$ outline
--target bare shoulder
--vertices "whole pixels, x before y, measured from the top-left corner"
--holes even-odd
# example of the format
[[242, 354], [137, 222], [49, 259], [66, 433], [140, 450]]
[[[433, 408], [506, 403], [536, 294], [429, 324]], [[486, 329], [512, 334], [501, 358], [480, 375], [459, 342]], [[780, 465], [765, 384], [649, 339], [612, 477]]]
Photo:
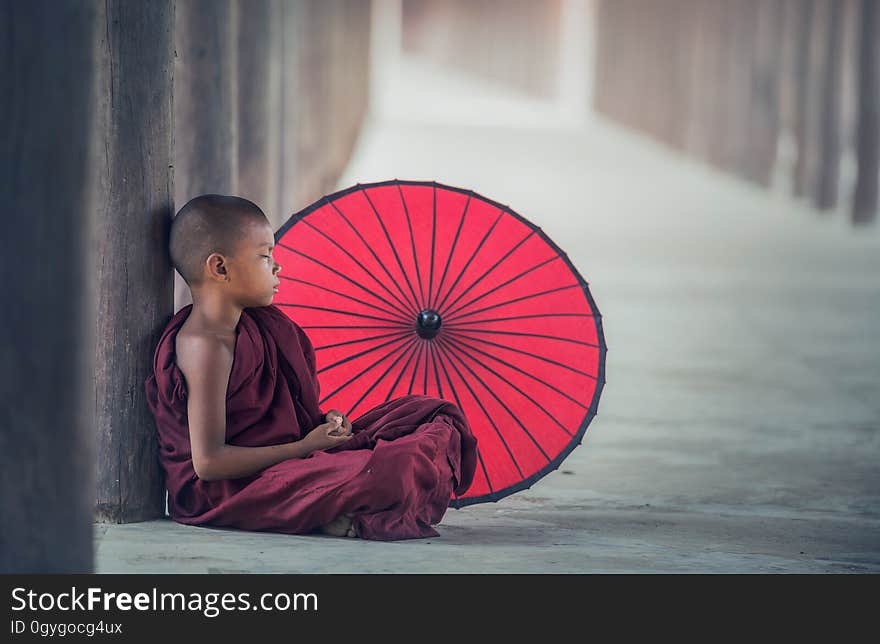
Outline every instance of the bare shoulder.
[[175, 338], [175, 354], [177, 365], [185, 377], [189, 388], [200, 388], [206, 383], [212, 383], [215, 390], [218, 383], [222, 383], [224, 390], [230, 374], [234, 357], [234, 336], [226, 338], [213, 333], [208, 333], [182, 327]]
[[176, 362], [186, 381], [187, 393], [187, 416], [194, 468], [199, 476], [205, 473], [212, 453], [225, 443], [226, 421], [226, 401], [227, 389], [234, 358], [234, 337], [193, 328], [187, 328], [185, 324], [178, 331], [175, 341]]

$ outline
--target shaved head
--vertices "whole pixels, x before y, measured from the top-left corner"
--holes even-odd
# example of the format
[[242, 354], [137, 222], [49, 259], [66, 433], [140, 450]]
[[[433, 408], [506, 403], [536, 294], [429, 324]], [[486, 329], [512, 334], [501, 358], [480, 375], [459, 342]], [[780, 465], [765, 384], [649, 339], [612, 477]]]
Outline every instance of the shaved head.
[[262, 210], [252, 202], [241, 197], [210, 194], [196, 196], [180, 209], [172, 222], [169, 243], [170, 256], [174, 267], [190, 287], [201, 282], [206, 260], [214, 252], [227, 256], [233, 256], [240, 241], [245, 238], [247, 229], [255, 224], [272, 226]]

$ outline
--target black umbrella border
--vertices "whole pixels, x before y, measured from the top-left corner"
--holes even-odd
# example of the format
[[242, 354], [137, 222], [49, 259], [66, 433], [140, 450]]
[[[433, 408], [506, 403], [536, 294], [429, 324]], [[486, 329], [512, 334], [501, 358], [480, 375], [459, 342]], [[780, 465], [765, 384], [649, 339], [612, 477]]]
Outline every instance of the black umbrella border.
[[496, 502], [515, 493], [529, 488], [549, 473], [558, 469], [564, 460], [582, 441], [588, 427], [598, 412], [598, 405], [605, 383], [605, 360], [607, 349], [603, 328], [602, 317], [589, 289], [589, 285], [567, 255], [541, 228], [506, 205], [488, 198], [472, 190], [444, 184], [435, 181], [415, 180], [403, 180], [396, 179], [369, 183], [357, 183], [352, 186], [322, 197], [307, 207], [293, 214], [279, 229], [275, 234], [276, 245], [289, 230], [312, 212], [332, 201], [354, 192], [385, 186], [418, 186], [440, 188], [476, 197], [516, 218], [540, 236], [563, 260], [578, 280], [593, 312], [600, 352], [598, 373], [596, 379], [597, 385], [588, 411], [578, 430], [567, 445], [558, 456], [536, 473], [518, 483], [490, 493], [475, 497], [460, 498], [456, 497], [450, 500], [449, 507], [460, 508], [481, 503]]

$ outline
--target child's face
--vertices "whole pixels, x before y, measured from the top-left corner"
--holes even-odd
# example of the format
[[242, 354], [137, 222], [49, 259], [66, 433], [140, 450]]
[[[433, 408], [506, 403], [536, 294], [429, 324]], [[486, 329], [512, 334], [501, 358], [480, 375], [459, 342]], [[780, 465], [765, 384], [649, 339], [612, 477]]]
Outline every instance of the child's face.
[[236, 300], [243, 307], [267, 306], [271, 303], [280, 282], [277, 275], [281, 268], [273, 259], [274, 235], [271, 226], [267, 224], [254, 224], [248, 227], [246, 236], [240, 241], [233, 257], [227, 258], [227, 269], [230, 280], [227, 284]]

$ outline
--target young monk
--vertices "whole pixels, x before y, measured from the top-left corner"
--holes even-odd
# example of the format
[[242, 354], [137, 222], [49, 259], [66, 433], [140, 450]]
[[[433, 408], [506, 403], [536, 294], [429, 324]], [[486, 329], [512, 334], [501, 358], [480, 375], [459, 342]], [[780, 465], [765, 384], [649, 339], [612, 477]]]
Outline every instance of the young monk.
[[234, 196], [204, 195], [192, 199], [178, 212], [171, 226], [170, 249], [172, 264], [191, 288], [193, 303], [181, 309], [166, 325], [154, 354], [153, 373], [146, 379], [148, 402], [157, 424], [161, 464], [165, 472], [171, 518], [181, 523], [300, 534], [319, 531], [331, 535], [386, 540], [439, 536], [433, 526], [441, 521], [453, 493], [460, 495], [471, 485], [476, 464], [476, 440], [460, 408], [448, 401], [421, 395], [408, 395], [387, 401], [352, 421], [337, 409], [321, 411], [314, 349], [303, 329], [272, 304], [282, 266], [274, 259], [274, 234], [269, 221], [254, 203]]

